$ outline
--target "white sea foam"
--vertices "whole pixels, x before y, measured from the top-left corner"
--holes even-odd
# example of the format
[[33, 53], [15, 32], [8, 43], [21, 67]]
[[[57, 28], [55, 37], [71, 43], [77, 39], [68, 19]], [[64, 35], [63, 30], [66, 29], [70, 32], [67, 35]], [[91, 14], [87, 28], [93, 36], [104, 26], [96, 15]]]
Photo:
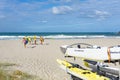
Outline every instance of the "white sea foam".
[[78, 36], [74, 35], [75, 36], [70, 35], [72, 36], [68, 35], [53, 35], [55, 36], [51, 35], [49, 36], [44, 36], [44, 38], [51, 39], [81, 39], [94, 38], [106, 38], [108, 36], [100, 35], [85, 35], [81, 36], [83, 35]]
[[[42, 36], [46, 39], [81, 39], [94, 38], [120, 38], [120, 36], [111, 36], [97, 35], [83, 35], [77, 36], [79, 35], [75, 36], [77, 35], [50, 35], [46, 36]], [[21, 39], [25, 36], [0, 36], [0, 40], [14, 40]], [[32, 38], [34, 37], [32, 36], [28, 36]], [[38, 38], [41, 36], [36, 36]]]
[[24, 37], [25, 36], [0, 36], [0, 40], [7, 40], [20, 39]]

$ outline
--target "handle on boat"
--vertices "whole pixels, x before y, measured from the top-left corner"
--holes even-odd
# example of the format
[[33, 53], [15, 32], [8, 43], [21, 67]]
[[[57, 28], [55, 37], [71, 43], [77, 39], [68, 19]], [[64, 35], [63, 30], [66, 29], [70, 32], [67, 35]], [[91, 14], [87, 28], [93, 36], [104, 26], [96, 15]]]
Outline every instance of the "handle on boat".
[[107, 50], [108, 56], [108, 60], [110, 64], [111, 59], [110, 48], [108, 48]]

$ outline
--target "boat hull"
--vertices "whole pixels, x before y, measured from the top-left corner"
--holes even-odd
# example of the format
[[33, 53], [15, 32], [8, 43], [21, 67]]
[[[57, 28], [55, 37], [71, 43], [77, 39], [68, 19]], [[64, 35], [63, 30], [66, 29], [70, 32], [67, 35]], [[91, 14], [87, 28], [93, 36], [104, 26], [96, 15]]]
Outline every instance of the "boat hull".
[[108, 54], [108, 48], [106, 47], [103, 48], [97, 49], [91, 49], [87, 48], [83, 49], [79, 48], [81, 49], [77, 48], [67, 48], [65, 54], [65, 56], [70, 56], [83, 58], [88, 59], [95, 60], [99, 60], [103, 61], [111, 59], [109, 60], [119, 60], [120, 58], [120, 47], [118, 48], [110, 48], [109, 52], [110, 51]]

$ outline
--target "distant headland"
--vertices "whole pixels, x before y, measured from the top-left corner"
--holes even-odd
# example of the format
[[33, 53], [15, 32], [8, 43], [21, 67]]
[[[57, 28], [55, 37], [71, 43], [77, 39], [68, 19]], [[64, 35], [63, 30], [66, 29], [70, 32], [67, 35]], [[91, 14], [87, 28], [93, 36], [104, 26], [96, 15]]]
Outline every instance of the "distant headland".
[[120, 31], [118, 32], [116, 33], [120, 35]]

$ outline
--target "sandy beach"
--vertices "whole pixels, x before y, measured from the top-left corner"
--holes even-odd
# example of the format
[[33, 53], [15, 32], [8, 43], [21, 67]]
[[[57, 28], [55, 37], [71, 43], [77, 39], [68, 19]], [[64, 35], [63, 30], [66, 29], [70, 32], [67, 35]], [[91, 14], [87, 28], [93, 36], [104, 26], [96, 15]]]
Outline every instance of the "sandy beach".
[[[95, 45], [104, 46], [111, 46], [120, 44], [120, 38], [101, 38], [99, 39], [45, 39], [45, 41], [43, 45], [40, 44], [39, 40], [36, 42], [39, 44], [35, 45], [27, 45], [27, 48], [24, 48], [22, 41], [23, 40], [0, 40], [0, 62], [6, 62], [18, 64], [18, 66], [14, 66], [14, 69], [23, 71], [33, 75], [39, 76], [42, 80], [69, 80], [69, 76], [66, 72], [61, 69], [56, 61], [56, 59], [63, 59], [65, 60], [64, 56], [60, 50], [60, 46], [63, 45], [69, 45], [75, 43], [86, 43]], [[78, 59], [74, 62], [81, 64], [82, 64], [82, 61]], [[114, 64], [108, 64], [114, 67], [120, 67], [120, 65], [115, 66]], [[67, 57], [67, 60], [74, 61], [73, 59], [68, 59]]]

